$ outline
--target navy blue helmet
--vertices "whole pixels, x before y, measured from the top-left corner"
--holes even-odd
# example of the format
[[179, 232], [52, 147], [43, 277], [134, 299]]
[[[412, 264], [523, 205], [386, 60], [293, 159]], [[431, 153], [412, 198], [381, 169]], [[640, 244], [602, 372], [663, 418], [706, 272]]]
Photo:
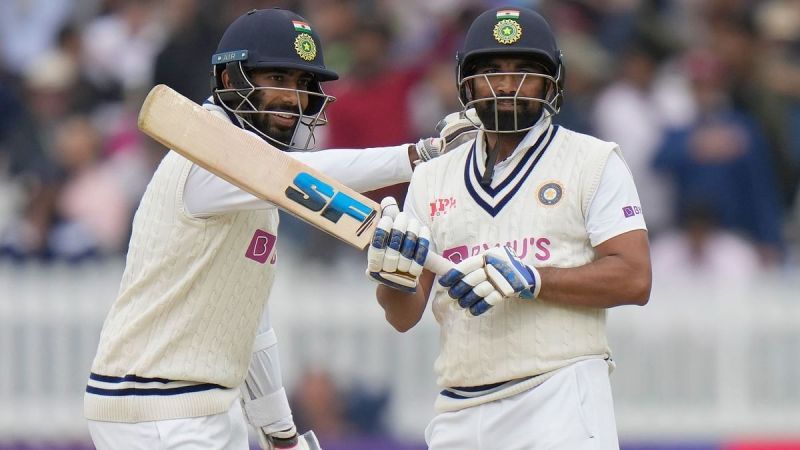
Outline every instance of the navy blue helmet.
[[[541, 104], [548, 115], [557, 114], [563, 101], [564, 79], [564, 68], [562, 56], [550, 26], [541, 15], [530, 9], [519, 7], [501, 7], [484, 12], [473, 21], [466, 35], [462, 51], [457, 53], [457, 82], [460, 101], [465, 109], [477, 106], [477, 102], [495, 102], [505, 99], [521, 102], [536, 102]], [[539, 77], [545, 80], [544, 95], [540, 98], [513, 96], [503, 97], [495, 94], [492, 98], [479, 99], [474, 97], [472, 89], [476, 80], [489, 82], [491, 75], [476, 75], [477, 65], [488, 58], [496, 58], [505, 56], [529, 59], [542, 68], [541, 73], [514, 73], [523, 81], [532, 77]], [[522, 131], [531, 127], [508, 130], [513, 132]]]
[[[338, 74], [325, 67], [320, 38], [304, 18], [288, 10], [274, 9], [251, 10], [231, 23], [224, 33], [212, 58], [212, 91], [217, 103], [240, 119], [243, 125], [285, 149], [307, 149], [313, 138], [314, 127], [326, 124], [325, 109], [335, 98], [324, 93], [320, 83], [338, 79]], [[261, 91], [286, 91], [286, 88], [257, 86], [252, 80], [251, 73], [259, 69], [299, 70], [312, 76], [311, 83], [304, 89], [290, 89], [297, 97], [296, 107], [291, 110], [272, 110], [259, 108], [258, 96]], [[296, 117], [297, 121], [290, 136], [278, 137], [263, 124], [266, 118], [271, 114]], [[308, 127], [309, 132], [304, 145], [294, 143], [299, 123]], [[222, 74], [225, 70], [229, 75], [229, 87], [224, 86]], [[304, 109], [300, 103], [300, 95], [307, 96], [308, 104]]]

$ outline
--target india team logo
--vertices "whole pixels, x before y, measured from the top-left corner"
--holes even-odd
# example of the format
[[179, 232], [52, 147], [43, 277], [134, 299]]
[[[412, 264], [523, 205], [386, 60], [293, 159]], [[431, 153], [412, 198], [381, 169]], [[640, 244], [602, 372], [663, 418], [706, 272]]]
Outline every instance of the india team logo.
[[540, 187], [538, 191], [538, 199], [540, 203], [546, 206], [550, 206], [554, 205], [560, 201], [563, 195], [563, 188], [559, 183], [555, 182], [548, 182]]
[[522, 34], [522, 28], [516, 20], [506, 19], [501, 19], [495, 26], [493, 30], [493, 36], [499, 43], [509, 45], [518, 41]]
[[294, 42], [294, 46], [297, 53], [301, 58], [307, 61], [312, 61], [316, 57], [317, 51], [316, 46], [313, 39], [309, 34], [305, 33], [299, 33]]

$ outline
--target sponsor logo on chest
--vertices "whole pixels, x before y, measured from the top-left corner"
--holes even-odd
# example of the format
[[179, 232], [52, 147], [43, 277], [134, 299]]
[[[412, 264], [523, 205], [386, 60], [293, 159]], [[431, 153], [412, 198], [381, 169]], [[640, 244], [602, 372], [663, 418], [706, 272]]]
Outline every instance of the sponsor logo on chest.
[[275, 264], [277, 259], [276, 248], [277, 236], [260, 229], [256, 229], [247, 250], [244, 256], [261, 264], [265, 264], [268, 260], [270, 264]]
[[430, 209], [430, 215], [431, 219], [445, 215], [449, 212], [456, 207], [456, 199], [453, 197], [449, 197], [447, 198], [439, 198], [429, 203]]
[[471, 256], [477, 255], [493, 247], [498, 247], [502, 245], [506, 245], [510, 247], [519, 258], [524, 260], [530, 254], [538, 261], [548, 261], [551, 257], [551, 252], [552, 240], [546, 237], [527, 237], [508, 241], [503, 244], [499, 243], [482, 243], [470, 246], [466, 245], [462, 245], [446, 249], [442, 253], [443, 257], [455, 263], [459, 263]]

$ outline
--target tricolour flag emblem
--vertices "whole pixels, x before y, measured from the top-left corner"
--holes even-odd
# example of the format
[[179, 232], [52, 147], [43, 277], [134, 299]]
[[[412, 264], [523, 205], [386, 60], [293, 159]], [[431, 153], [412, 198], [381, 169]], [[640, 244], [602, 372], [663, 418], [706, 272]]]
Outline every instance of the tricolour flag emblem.
[[296, 31], [308, 33], [311, 33], [311, 28], [306, 22], [300, 21], [292, 21], [293, 24]]
[[496, 13], [496, 16], [497, 20], [508, 19], [519, 19], [520, 14], [518, 10], [501, 10]]

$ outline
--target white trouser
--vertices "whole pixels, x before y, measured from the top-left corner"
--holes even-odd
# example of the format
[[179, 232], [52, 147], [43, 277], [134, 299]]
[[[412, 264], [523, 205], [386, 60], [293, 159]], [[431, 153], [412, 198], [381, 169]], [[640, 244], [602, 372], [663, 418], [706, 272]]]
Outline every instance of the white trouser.
[[579, 362], [563, 369], [542, 384], [528, 391], [500, 400], [457, 411], [438, 414], [430, 423], [424, 434], [430, 450], [619, 450], [607, 364], [605, 360], [595, 359]]
[[98, 450], [170, 450], [174, 449], [187, 450], [249, 450], [247, 426], [238, 401], [233, 403], [227, 412], [210, 416], [132, 423], [103, 422], [90, 420], [88, 426], [94, 444]]

